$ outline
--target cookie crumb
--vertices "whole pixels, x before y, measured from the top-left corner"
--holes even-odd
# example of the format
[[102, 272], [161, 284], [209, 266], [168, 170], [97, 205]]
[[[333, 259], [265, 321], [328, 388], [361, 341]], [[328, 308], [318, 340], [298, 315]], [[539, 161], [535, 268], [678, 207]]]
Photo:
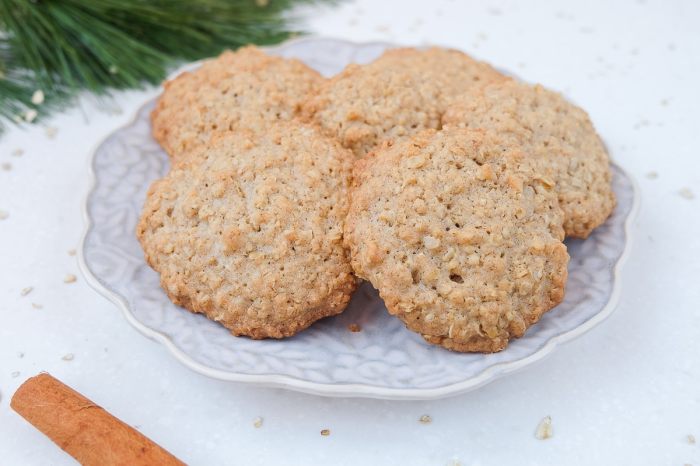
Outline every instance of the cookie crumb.
[[256, 417], [253, 422], [253, 426], [256, 428], [258, 428], [262, 427], [263, 423], [263, 418], [261, 417]]
[[72, 353], [67, 353], [69, 354], [65, 354], [61, 359], [64, 361], [72, 361], [74, 358], [74, 354]]
[[658, 177], [658, 173], [655, 171], [651, 171], [647, 173], [646, 176], [649, 179], [657, 179]]
[[696, 444], [696, 440], [694, 436], [695, 435], [689, 434], [687, 436], [687, 442], [692, 445]]
[[77, 281], [77, 277], [73, 274], [67, 274], [64, 278], [64, 283], [68, 284], [73, 283]]
[[44, 102], [45, 98], [44, 92], [41, 90], [36, 90], [33, 94], [31, 98], [31, 102], [35, 105], [40, 105]]
[[545, 440], [550, 438], [553, 436], [552, 421], [550, 416], [545, 416], [540, 422], [536, 428], [535, 437], [540, 440]]
[[432, 419], [430, 415], [422, 415], [421, 417], [420, 415], [419, 422], [422, 424], [430, 424], [432, 421]]
[[2, 170], [7, 171], [11, 171], [12, 169], [12, 165], [9, 163], [2, 163], [1, 168], [2, 166]]
[[0, 220], [4, 220], [8, 218], [9, 216], [9, 212], [0, 209]]
[[694, 194], [693, 193], [689, 188], [685, 187], [679, 190], [679, 195], [684, 198], [689, 200], [694, 198]]
[[320, 432], [321, 435], [324, 436], [329, 436], [330, 434], [330, 430], [328, 429], [322, 429]]
[[356, 333], [361, 331], [361, 327], [357, 324], [355, 323], [351, 323], [353, 324], [348, 325], [348, 330], [351, 332]]
[[69, 256], [75, 256], [76, 254], [76, 249], [69, 249], [67, 252]]
[[24, 297], [31, 293], [33, 291], [33, 287], [29, 286], [30, 287], [26, 287], [21, 290], [20, 295]]
[[43, 309], [43, 305], [38, 303], [33, 303], [31, 304], [33, 308], [38, 310]]
[[17, 378], [20, 374], [20, 372], [19, 371], [15, 371], [11, 373], [11, 377], [13, 378]]

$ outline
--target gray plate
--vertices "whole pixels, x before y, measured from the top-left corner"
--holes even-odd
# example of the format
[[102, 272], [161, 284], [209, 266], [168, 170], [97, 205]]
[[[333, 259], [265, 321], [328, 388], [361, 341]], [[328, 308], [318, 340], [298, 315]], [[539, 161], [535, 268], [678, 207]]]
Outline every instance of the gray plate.
[[[634, 182], [620, 167], [613, 165], [614, 178], [613, 187], [619, 203], [612, 217], [586, 241], [566, 241], [571, 256], [565, 301], [544, 316], [524, 337], [514, 341], [502, 352], [490, 355], [454, 353], [428, 344], [387, 313], [375, 291], [367, 283], [360, 288], [344, 314], [317, 322], [309, 329], [290, 339], [257, 341], [234, 337], [220, 325], [173, 305], [160, 288], [158, 275], [147, 266], [135, 235], [135, 227], [150, 183], [168, 170], [168, 158], [151, 136], [149, 114], [155, 100], [149, 100], [138, 112], [133, 122], [113, 133], [95, 151], [91, 166], [94, 184], [87, 197], [85, 211], [87, 227], [80, 252], [80, 263], [88, 282], [120, 307], [128, 321], [144, 334], [164, 344], [176, 358], [197, 372], [220, 379], [286, 388], [328, 396], [356, 396], [396, 399], [430, 399], [461, 393], [484, 384], [502, 375], [533, 363], [551, 352], [558, 344], [581, 335], [611, 314], [617, 301], [620, 283], [618, 272], [629, 243], [629, 225], [638, 202]], [[326, 75], [332, 75], [351, 62], [369, 62], [390, 45], [377, 43], [359, 44], [335, 40], [314, 38], [294, 41], [267, 50], [272, 54], [299, 58]], [[362, 331], [354, 334], [346, 328], [352, 323], [360, 324]]]

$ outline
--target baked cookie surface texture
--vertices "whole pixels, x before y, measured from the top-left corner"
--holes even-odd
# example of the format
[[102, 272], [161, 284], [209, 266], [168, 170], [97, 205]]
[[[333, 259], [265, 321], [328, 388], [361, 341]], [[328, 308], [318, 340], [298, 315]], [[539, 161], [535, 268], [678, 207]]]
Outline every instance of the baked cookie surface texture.
[[448, 109], [442, 120], [444, 126], [480, 128], [496, 133], [513, 144], [520, 144], [528, 155], [533, 158], [538, 171], [547, 182], [553, 185], [565, 216], [564, 225], [567, 236], [585, 238], [611, 214], [616, 203], [611, 184], [612, 176], [608, 154], [585, 111], [566, 101], [560, 94], [547, 90], [540, 85], [532, 86], [510, 80], [475, 89], [466, 94]]
[[325, 133], [338, 138], [344, 146], [351, 149], [357, 157], [362, 157], [383, 141], [396, 140], [409, 136], [423, 129], [436, 129], [440, 127], [441, 116], [452, 99], [474, 87], [495, 80], [506, 79], [489, 65], [475, 60], [461, 52], [437, 47], [423, 50], [408, 48], [390, 49], [372, 63], [365, 65], [350, 65], [342, 72], [324, 83], [317, 94], [304, 107], [303, 115], [319, 125]]
[[206, 62], [197, 70], [183, 73], [164, 84], [165, 89], [151, 114], [153, 136], [172, 157], [179, 157], [208, 142], [214, 134], [251, 126], [258, 120], [262, 123], [272, 124], [279, 120], [289, 120], [297, 114], [302, 104], [324, 79], [319, 74], [298, 60], [270, 56], [254, 46], [247, 46], [234, 52], [226, 51], [217, 58]]
[[352, 265], [358, 276], [371, 282], [378, 290], [390, 313], [402, 319], [409, 329], [419, 333], [429, 342], [462, 352], [494, 352], [504, 349], [511, 338], [520, 336], [546, 312], [562, 300], [567, 276], [568, 255], [563, 240], [562, 215], [556, 196], [533, 171], [520, 147], [505, 144], [497, 137], [481, 131], [455, 128], [439, 131], [427, 130], [402, 142], [388, 144], [355, 163], [351, 205], [345, 227], [345, 241], [351, 252]]
[[342, 239], [344, 219], [348, 208], [348, 195], [352, 166], [352, 155], [335, 141], [320, 135], [316, 129], [295, 123], [280, 122], [265, 131], [243, 130], [214, 137], [210, 145], [192, 158], [176, 164], [167, 176], [153, 184], [148, 194], [137, 232], [148, 262], [160, 274], [162, 287], [174, 303], [221, 323], [235, 334], [259, 338], [281, 338], [295, 334], [320, 318], [340, 313], [345, 307], [356, 284]]

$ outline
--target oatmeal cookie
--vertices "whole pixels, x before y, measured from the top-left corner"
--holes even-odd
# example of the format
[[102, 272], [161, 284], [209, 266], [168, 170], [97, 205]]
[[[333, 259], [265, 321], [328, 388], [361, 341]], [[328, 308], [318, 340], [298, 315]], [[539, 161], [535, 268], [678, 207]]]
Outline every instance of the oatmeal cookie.
[[350, 250], [353, 268], [358, 276], [371, 282], [378, 290], [390, 313], [402, 319], [408, 328], [421, 334], [428, 342], [461, 352], [493, 352], [503, 350], [511, 338], [520, 336], [546, 312], [563, 300], [569, 255], [563, 242], [562, 213], [555, 195], [533, 170], [519, 146], [505, 143], [495, 135], [477, 130], [455, 128], [441, 131], [427, 130], [396, 144], [387, 144], [355, 163], [351, 204], [345, 227], [345, 242]]
[[442, 114], [452, 99], [473, 87], [488, 82], [505, 78], [489, 65], [475, 60], [462, 52], [434, 47], [423, 50], [408, 48], [391, 49], [369, 65], [350, 64], [345, 70], [322, 85], [318, 95], [312, 97], [304, 107], [303, 115], [318, 124], [326, 134], [336, 137], [358, 157], [362, 157], [382, 141], [400, 139], [424, 129], [439, 129]]
[[520, 144], [528, 155], [534, 159], [539, 173], [553, 185], [565, 215], [564, 226], [567, 236], [585, 238], [611, 214], [616, 203], [611, 184], [611, 174], [608, 154], [585, 111], [566, 101], [560, 94], [547, 90], [540, 85], [533, 86], [510, 80], [474, 89], [463, 96], [447, 110], [442, 121], [443, 125], [485, 129], [496, 133], [513, 144]]
[[209, 141], [213, 134], [249, 125], [246, 121], [258, 119], [268, 122], [291, 119], [298, 111], [310, 93], [315, 91], [323, 79], [318, 73], [297, 60], [270, 56], [254, 46], [248, 46], [234, 52], [226, 51], [217, 58], [206, 62], [197, 70], [183, 73], [164, 84], [165, 89], [151, 115], [153, 136], [171, 156], [178, 157]]
[[292, 122], [279, 122], [265, 131], [240, 129], [235, 132], [214, 136], [208, 147], [199, 149], [201, 153], [176, 163], [168, 175], [153, 184], [148, 194], [137, 231], [148, 263], [160, 274], [162, 287], [174, 303], [221, 323], [235, 334], [258, 338], [280, 338], [293, 335], [323, 317], [343, 312], [356, 285], [347, 253], [342, 244], [343, 225], [348, 207], [348, 192], [352, 168], [352, 154], [335, 141], [320, 135], [317, 129]]

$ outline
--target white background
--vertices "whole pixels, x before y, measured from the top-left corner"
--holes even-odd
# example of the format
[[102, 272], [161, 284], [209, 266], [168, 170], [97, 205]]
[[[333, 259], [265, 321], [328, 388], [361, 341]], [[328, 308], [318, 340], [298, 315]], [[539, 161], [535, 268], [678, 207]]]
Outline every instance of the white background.
[[[11, 164], [10, 170], [0, 169], [0, 208], [10, 215], [0, 222], [0, 460], [3, 465], [72, 464], [71, 459], [9, 409], [9, 397], [23, 380], [43, 370], [51, 372], [191, 464], [387, 464], [420, 465], [571, 464], [700, 465], [700, 118], [700, 3], [660, 1], [590, 2], [419, 2], [370, 0], [303, 11], [308, 32], [359, 41], [387, 40], [408, 44], [436, 43], [458, 47], [514, 73], [564, 92], [589, 111], [615, 159], [639, 181], [643, 204], [635, 226], [633, 250], [622, 274], [623, 290], [619, 308], [610, 319], [539, 364], [462, 396], [431, 402], [405, 402], [322, 398], [278, 390], [249, 387], [208, 379], [185, 368], [160, 347], [130, 327], [115, 307], [88, 287], [81, 276], [73, 285], [62, 282], [67, 273], [79, 274], [76, 261], [67, 251], [77, 247], [82, 230], [81, 203], [87, 189], [87, 161], [96, 143], [128, 120], [147, 94], [140, 92], [122, 93], [111, 103], [91, 101], [30, 129], [7, 131], [0, 140], [0, 164]], [[533, 437], [536, 424], [546, 415], [553, 417], [554, 437], [544, 442]], [[59, 129], [53, 140], [46, 135], [45, 124]], [[426, 426], [417, 420], [428, 413], [434, 421]], [[257, 416], [265, 418], [263, 428], [252, 427]], [[28, 296], [20, 297], [21, 289], [35, 287]], [[688, 434], [697, 436], [699, 444], [689, 444]], [[696, 198], [679, 195], [687, 187]], [[327, 438], [318, 433], [325, 427], [332, 431]], [[15, 149], [23, 149], [23, 156], [11, 155]], [[61, 360], [68, 353], [75, 355], [72, 361]]]

